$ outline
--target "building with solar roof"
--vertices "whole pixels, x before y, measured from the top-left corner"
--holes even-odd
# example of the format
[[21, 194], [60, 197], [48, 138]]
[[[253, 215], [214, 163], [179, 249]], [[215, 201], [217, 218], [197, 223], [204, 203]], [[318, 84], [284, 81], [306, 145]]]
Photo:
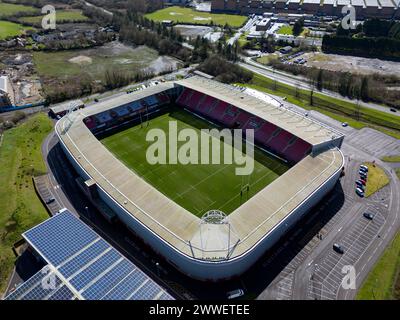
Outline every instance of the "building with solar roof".
[[169, 293], [109, 244], [88, 226], [64, 208], [64, 210], [40, 224], [27, 231], [22, 235], [35, 255], [47, 264], [39, 271], [26, 281], [6, 295], [5, 300], [169, 300], [174, 299]]
[[[193, 76], [183, 80], [159, 84], [131, 94], [117, 97], [76, 111], [58, 120], [55, 130], [65, 154], [81, 177], [91, 188], [90, 192], [109, 207], [124, 224], [173, 266], [190, 277], [203, 280], [216, 281], [238, 276], [248, 269], [334, 187], [342, 172], [344, 165], [344, 159], [340, 149], [344, 136], [339, 132], [286, 107], [254, 96], [235, 87], [197, 76]], [[226, 216], [217, 210], [200, 218], [172, 200], [125, 165], [99, 141], [98, 136], [147, 117], [152, 112], [156, 113], [169, 108], [171, 104], [192, 113], [226, 128], [256, 128], [255, 135], [256, 143], [294, 166]]]

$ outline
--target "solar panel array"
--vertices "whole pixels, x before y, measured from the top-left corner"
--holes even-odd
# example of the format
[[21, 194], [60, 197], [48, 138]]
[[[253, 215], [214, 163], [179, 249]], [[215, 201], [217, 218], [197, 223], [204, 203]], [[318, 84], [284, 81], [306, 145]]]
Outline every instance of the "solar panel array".
[[23, 283], [5, 298], [7, 300], [69, 300], [76, 299], [75, 295], [48, 265], [47, 265], [25, 282]]
[[[49, 294], [48, 289], [41, 288], [41, 284], [45, 275], [40, 271], [5, 299], [16, 299], [25, 298], [30, 299], [73, 298], [92, 300], [126, 300], [130, 299], [137, 300], [149, 300], [156, 299], [169, 300], [173, 299], [168, 293], [91, 229], [85, 224], [68, 211], [63, 211], [24, 233], [23, 236], [26, 240], [43, 258], [50, 265], [45, 267], [52, 269], [51, 274], [55, 276], [56, 285], [53, 289], [54, 293]], [[47, 295], [41, 291], [47, 291]]]

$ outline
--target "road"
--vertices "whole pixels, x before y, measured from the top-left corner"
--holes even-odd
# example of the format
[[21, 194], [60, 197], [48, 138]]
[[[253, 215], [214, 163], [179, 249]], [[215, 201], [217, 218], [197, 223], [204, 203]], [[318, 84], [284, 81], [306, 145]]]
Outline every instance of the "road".
[[[290, 74], [277, 70], [271, 68], [258, 63], [254, 61], [248, 57], [244, 57], [244, 62], [237, 63], [242, 67], [248, 70], [266, 77], [288, 85], [302, 89], [310, 90], [309, 81], [305, 78], [301, 76], [297, 76]], [[394, 113], [390, 111], [390, 108], [372, 103], [367, 103], [360, 101], [359, 103], [361, 106], [380, 111], [393, 115], [400, 117], [400, 112]], [[347, 102], [356, 103], [356, 101], [343, 97], [337, 93], [324, 89], [318, 93], [341, 100]]]

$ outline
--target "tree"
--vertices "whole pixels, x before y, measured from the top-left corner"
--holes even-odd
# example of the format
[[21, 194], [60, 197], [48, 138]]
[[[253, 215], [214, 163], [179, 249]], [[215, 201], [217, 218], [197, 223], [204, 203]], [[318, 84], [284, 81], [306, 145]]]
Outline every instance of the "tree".
[[367, 77], [365, 75], [362, 79], [361, 83], [360, 92], [360, 96], [363, 101], [368, 101], [369, 99], [369, 82]]
[[298, 36], [302, 33], [304, 26], [304, 20], [305, 19], [302, 18], [298, 19], [295, 23], [293, 27], [293, 29], [292, 31], [294, 36]]
[[318, 72], [316, 84], [316, 89], [317, 87], [318, 91], [322, 91], [323, 87], [323, 69], [320, 68]]

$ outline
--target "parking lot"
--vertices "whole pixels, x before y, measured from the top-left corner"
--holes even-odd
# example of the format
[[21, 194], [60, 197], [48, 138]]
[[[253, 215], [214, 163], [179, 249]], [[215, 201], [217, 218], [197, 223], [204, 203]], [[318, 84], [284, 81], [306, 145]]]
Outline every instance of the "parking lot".
[[343, 255], [332, 250], [328, 253], [321, 263], [314, 265], [314, 271], [311, 277], [308, 288], [308, 299], [327, 299], [331, 300], [336, 299], [337, 292], [341, 284], [346, 273], [342, 271], [344, 266], [354, 266], [359, 259], [368, 247], [373, 239], [378, 236], [385, 219], [379, 212], [374, 212], [374, 217], [371, 221], [362, 216], [363, 209], [356, 214], [360, 215], [355, 223], [344, 236], [335, 239], [335, 243], [339, 244], [343, 247], [344, 251]]
[[378, 131], [368, 128], [364, 128], [354, 132], [346, 137], [346, 142], [364, 151], [365, 152], [380, 158], [385, 155], [400, 154], [400, 140], [394, 138], [384, 134]]
[[[47, 174], [33, 178], [35, 186], [35, 187], [42, 201], [46, 206], [51, 215], [55, 214], [57, 212], [61, 209], [63, 208], [60, 204], [58, 200], [54, 197], [52, 190], [52, 187], [50, 183], [49, 178]], [[54, 199], [51, 203], [47, 203], [50, 199]]]

